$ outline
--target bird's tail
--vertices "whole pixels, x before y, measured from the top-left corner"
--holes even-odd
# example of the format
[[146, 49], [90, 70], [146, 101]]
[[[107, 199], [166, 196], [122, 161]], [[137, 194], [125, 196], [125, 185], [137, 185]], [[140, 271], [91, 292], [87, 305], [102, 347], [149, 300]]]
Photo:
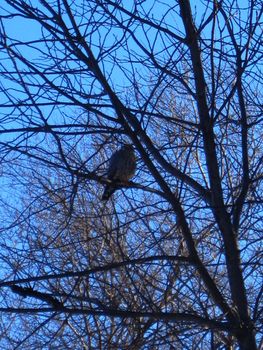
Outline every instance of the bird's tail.
[[106, 185], [104, 192], [102, 196], [102, 200], [108, 200], [115, 191], [117, 188], [111, 185]]

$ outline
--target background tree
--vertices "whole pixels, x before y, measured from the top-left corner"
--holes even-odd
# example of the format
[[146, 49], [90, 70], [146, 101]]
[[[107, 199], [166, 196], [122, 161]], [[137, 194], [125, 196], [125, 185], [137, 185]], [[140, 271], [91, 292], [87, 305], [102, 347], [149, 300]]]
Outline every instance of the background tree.
[[[50, 348], [65, 349], [256, 349], [262, 337], [262, 269], [260, 243], [262, 228], [262, 118], [260, 60], [262, 56], [262, 5], [260, 1], [188, 1], [135, 1], [129, 4], [115, 0], [78, 1], [58, 0], [42, 0], [36, 3], [20, 0], [2, 0], [1, 7], [1, 86], [1, 215], [1, 347], [16, 349]], [[117, 191], [107, 203], [101, 201], [108, 160], [113, 152], [126, 142], [134, 144], [137, 158], [137, 170], [133, 181]]]

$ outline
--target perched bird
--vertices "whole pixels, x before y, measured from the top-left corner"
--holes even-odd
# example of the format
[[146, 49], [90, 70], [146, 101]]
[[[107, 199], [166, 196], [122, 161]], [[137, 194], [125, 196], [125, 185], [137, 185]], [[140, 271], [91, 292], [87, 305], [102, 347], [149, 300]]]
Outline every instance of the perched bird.
[[135, 172], [136, 168], [136, 160], [132, 145], [126, 143], [122, 148], [114, 153], [110, 159], [107, 174], [107, 179], [112, 181], [112, 183], [106, 185], [102, 198], [102, 200], [108, 200], [115, 191], [121, 187], [120, 184], [122, 182], [128, 182], [133, 176]]

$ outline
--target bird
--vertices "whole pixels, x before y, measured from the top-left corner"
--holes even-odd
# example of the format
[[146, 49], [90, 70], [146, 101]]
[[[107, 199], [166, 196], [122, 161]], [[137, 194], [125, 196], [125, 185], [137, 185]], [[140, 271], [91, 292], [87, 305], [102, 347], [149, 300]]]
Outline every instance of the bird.
[[107, 179], [112, 181], [112, 183], [106, 185], [102, 196], [102, 200], [108, 200], [115, 191], [121, 187], [120, 184], [122, 182], [127, 182], [134, 176], [136, 168], [136, 160], [132, 144], [125, 144], [112, 155], [109, 162], [109, 166], [107, 172]]

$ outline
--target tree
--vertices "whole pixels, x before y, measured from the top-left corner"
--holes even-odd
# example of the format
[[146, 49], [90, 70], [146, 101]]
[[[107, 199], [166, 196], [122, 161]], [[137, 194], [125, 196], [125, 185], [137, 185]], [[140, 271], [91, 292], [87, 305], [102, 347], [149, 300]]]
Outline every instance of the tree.
[[[129, 4], [115, 0], [74, 1], [60, 0], [44, 0], [34, 3], [29, 0], [4, 0], [1, 4], [1, 170], [2, 174], [1, 273], [1, 347], [31, 349], [48, 347], [64, 349], [230, 349], [253, 350], [260, 344], [262, 316], [262, 264], [260, 260], [260, 240], [262, 212], [262, 120], [260, 60], [262, 56], [262, 6], [260, 1], [195, 1], [135, 1]], [[104, 185], [110, 183], [105, 176], [108, 160], [113, 152], [126, 142], [133, 144], [137, 158], [137, 171], [133, 180], [123, 185], [107, 203], [100, 201]]]

